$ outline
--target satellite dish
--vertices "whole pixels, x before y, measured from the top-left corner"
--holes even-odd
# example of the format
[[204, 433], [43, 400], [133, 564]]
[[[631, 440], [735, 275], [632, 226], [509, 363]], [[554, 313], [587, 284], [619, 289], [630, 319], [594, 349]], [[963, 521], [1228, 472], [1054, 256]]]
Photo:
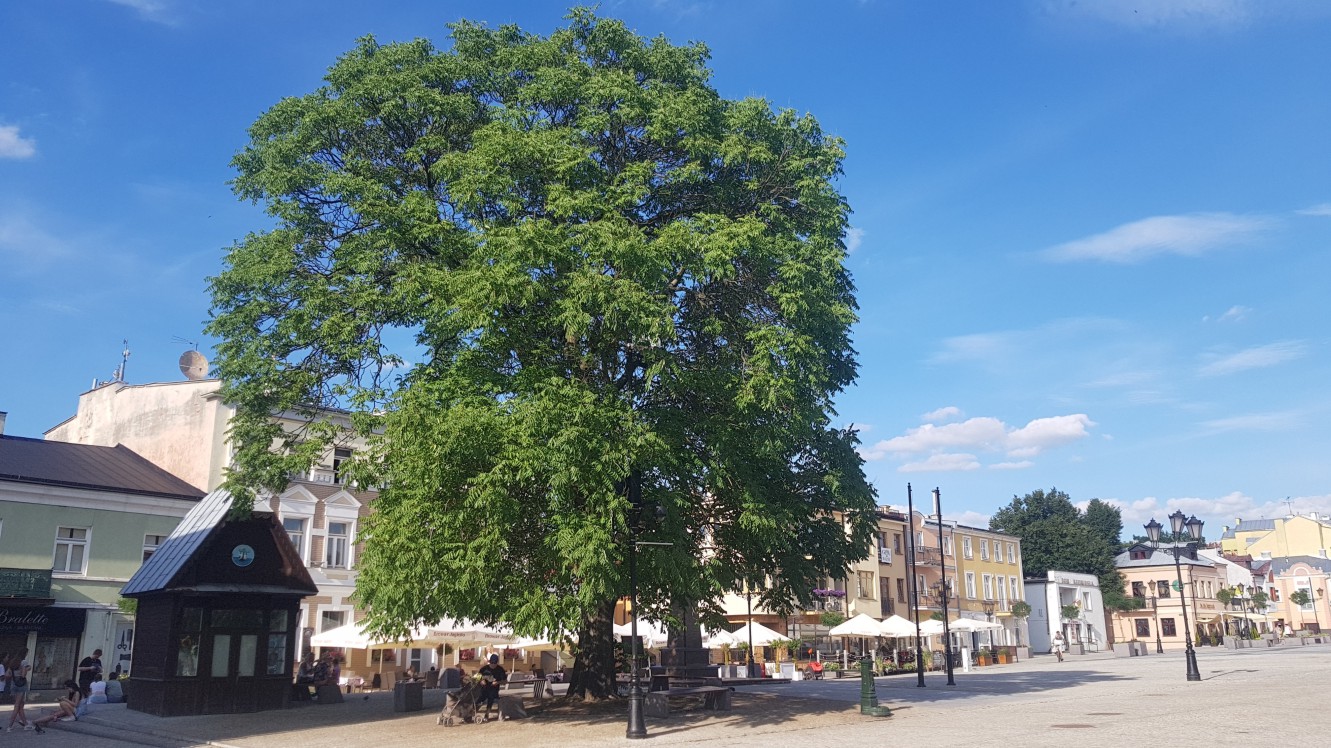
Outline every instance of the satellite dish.
[[208, 374], [208, 360], [196, 350], [190, 350], [182, 354], [179, 360], [179, 369], [188, 380], [195, 381], [206, 379]]

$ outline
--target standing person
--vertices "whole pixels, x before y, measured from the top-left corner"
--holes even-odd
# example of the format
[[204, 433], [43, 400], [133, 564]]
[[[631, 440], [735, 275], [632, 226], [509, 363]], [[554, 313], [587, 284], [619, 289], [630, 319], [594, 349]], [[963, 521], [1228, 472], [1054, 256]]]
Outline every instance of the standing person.
[[488, 659], [488, 663], [482, 666], [478, 672], [482, 679], [480, 698], [485, 704], [485, 716], [488, 720], [491, 707], [497, 702], [501, 685], [507, 681], [507, 671], [500, 663], [500, 658], [498, 654], [491, 654]]
[[9, 661], [6, 665], [6, 673], [9, 680], [9, 688], [14, 697], [14, 704], [7, 730], [12, 731], [16, 723], [21, 725], [23, 729], [34, 729], [27, 719], [24, 709], [27, 695], [30, 689], [29, 678], [31, 666], [26, 658], [28, 650], [22, 647]]
[[85, 657], [80, 663], [77, 669], [78, 673], [78, 684], [84, 693], [87, 693], [94, 679], [94, 676], [100, 675], [102, 671], [102, 663], [101, 659], [102, 653], [102, 649], [95, 649], [93, 653], [90, 657]]
[[1052, 648], [1057, 657], [1057, 662], [1063, 662], [1063, 654], [1065, 642], [1063, 635], [1061, 631], [1054, 632]]

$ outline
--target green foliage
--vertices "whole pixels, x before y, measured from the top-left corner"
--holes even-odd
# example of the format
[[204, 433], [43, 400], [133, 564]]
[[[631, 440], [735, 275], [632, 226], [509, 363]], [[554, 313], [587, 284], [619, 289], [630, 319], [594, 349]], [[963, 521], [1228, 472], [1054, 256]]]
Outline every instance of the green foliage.
[[1301, 607], [1310, 605], [1312, 601], [1312, 598], [1307, 589], [1299, 589], [1289, 595], [1289, 601], [1292, 603]]
[[138, 600], [134, 598], [119, 597], [117, 601], [117, 607], [121, 613], [128, 615], [135, 615], [137, 612]]
[[1031, 606], [1024, 601], [1016, 601], [1011, 606], [1011, 612], [1014, 617], [1020, 619], [1026, 618], [1031, 614], [1032, 610]]
[[832, 611], [824, 611], [820, 616], [820, 621], [821, 625], [831, 628], [841, 624], [846, 620], [845, 616], [839, 613]]
[[1060, 609], [1061, 617], [1065, 619], [1076, 619], [1080, 617], [1081, 611], [1080, 606], [1070, 604], [1068, 605], [1063, 605]]
[[1223, 605], [1228, 606], [1234, 598], [1235, 595], [1233, 591], [1227, 588], [1222, 588], [1217, 591], [1215, 597]]
[[1251, 597], [1251, 603], [1255, 611], [1263, 611], [1268, 605], [1269, 601], [1269, 597], [1267, 593], [1261, 590], [1256, 590]]
[[945, 620], [945, 617], [941, 611], [934, 611], [930, 616], [930, 620], [942, 621]]
[[452, 49], [442, 52], [426, 40], [384, 45], [367, 36], [337, 61], [315, 93], [284, 99], [254, 122], [249, 145], [235, 158], [237, 195], [264, 204], [276, 225], [237, 242], [211, 286], [223, 394], [238, 409], [230, 432], [238, 451], [227, 485], [242, 498], [274, 488], [329, 450], [339, 425], [315, 420], [297, 432], [283, 432], [271, 414], [337, 407], [372, 448], [348, 472], [358, 484], [384, 486], [365, 526], [357, 594], [373, 631], [392, 634], [445, 615], [511, 622], [519, 632], [580, 630], [585, 649], [609, 638], [608, 613], [627, 590], [626, 526], [638, 520], [627, 499], [630, 474], [640, 475], [643, 503], [663, 509], [664, 519], [639, 528], [646, 539], [674, 544], [639, 552], [640, 605], [648, 615], [669, 616], [668, 602], [704, 605], [752, 581], [765, 608], [783, 613], [809, 604], [809, 590], [868, 553], [876, 505], [851, 431], [833, 428], [832, 398], [856, 378], [850, 330], [857, 317], [853, 285], [844, 265], [848, 207], [835, 186], [844, 146], [810, 118], [757, 99], [725, 100], [710, 86], [706, 47], [639, 38], [620, 23], [577, 8], [549, 38], [462, 22], [452, 25]]
[[1121, 516], [1117, 508], [1097, 499], [1090, 503], [1096, 508], [1090, 520], [1074, 506], [1069, 495], [1052, 487], [1048, 492], [1037, 490], [1022, 497], [1014, 496], [1011, 503], [994, 514], [990, 522], [991, 529], [1019, 536], [1022, 541], [1023, 568], [1028, 577], [1044, 577], [1050, 569], [1097, 575], [1102, 596], [1107, 607], [1115, 607], [1126, 601], [1123, 578], [1115, 566], [1114, 557], [1118, 550], [1117, 534], [1113, 532], [1115, 527], [1121, 528]]
[[1104, 539], [1109, 546], [1117, 552], [1121, 549], [1122, 542], [1121, 537], [1123, 529], [1121, 513], [1118, 508], [1099, 499], [1095, 498], [1090, 500], [1081, 517], [1082, 522], [1090, 528], [1094, 534]]

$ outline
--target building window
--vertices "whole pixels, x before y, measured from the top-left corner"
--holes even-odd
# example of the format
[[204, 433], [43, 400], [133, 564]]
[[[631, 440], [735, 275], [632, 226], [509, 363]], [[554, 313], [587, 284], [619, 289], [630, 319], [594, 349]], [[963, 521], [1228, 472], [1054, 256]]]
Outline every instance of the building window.
[[963, 556], [966, 559], [970, 559], [973, 557], [972, 546], [972, 540], [970, 536], [962, 536]]
[[1169, 598], [1171, 595], [1169, 585], [1167, 581], [1157, 581], [1157, 597], [1164, 598]]
[[283, 518], [283, 526], [287, 533], [300, 558], [304, 560], [305, 556], [306, 520], [301, 518]]
[[1160, 621], [1161, 631], [1163, 636], [1176, 636], [1175, 619], [1171, 617], [1172, 618], [1161, 618]]
[[899, 533], [893, 533], [893, 546], [894, 552], [898, 555], [902, 553], [902, 535]]
[[1002, 610], [1007, 610], [1007, 589], [1002, 575], [998, 575], [995, 579], [995, 586], [997, 595], [999, 602], [999, 608]]
[[1015, 564], [1016, 560], [1015, 545], [1012, 543], [1006, 543], [1007, 553], [1007, 560], [1009, 564]]
[[943, 539], [944, 551], [944, 555], [950, 556], [954, 555], [952, 536], [944, 536]]
[[981, 560], [986, 561], [990, 560], [989, 546], [988, 541], [984, 539], [981, 539], [979, 545], [980, 546]]
[[86, 554], [88, 542], [88, 528], [58, 527], [54, 550], [53, 571], [72, 574], [83, 574], [85, 570]]
[[1083, 611], [1088, 611], [1092, 610], [1092, 596], [1090, 592], [1082, 592], [1082, 604], [1081, 606]]
[[333, 521], [328, 523], [326, 542], [325, 563], [326, 567], [340, 569], [348, 568], [348, 548], [350, 532], [350, 523]]
[[1143, 638], [1150, 638], [1150, 634], [1149, 619], [1140, 618], [1134, 619], [1135, 631], [1135, 636]]
[[905, 580], [902, 578], [896, 578], [896, 596], [897, 600], [904, 603], [906, 599], [905, 594]]
[[333, 458], [333, 471], [332, 482], [336, 484], [340, 484], [344, 482], [344, 468], [350, 461], [353, 453], [351, 449], [343, 448], [335, 448]]
[[874, 576], [873, 572], [865, 571], [857, 571], [856, 575], [857, 583], [857, 597], [864, 599], [875, 599], [874, 594]]
[[993, 592], [993, 575], [989, 574], [984, 574], [982, 577], [984, 600], [992, 600], [996, 598]]
[[320, 632], [328, 631], [340, 627], [346, 623], [346, 611], [338, 610], [324, 610], [320, 612]]
[[917, 575], [916, 585], [914, 589], [914, 593], [917, 608], [919, 606], [920, 596], [924, 594], [927, 594], [928, 590], [925, 583], [925, 577], [922, 575]]
[[1139, 581], [1135, 581], [1131, 583], [1131, 595], [1136, 598], [1142, 598], [1146, 597], [1145, 583]]
[[147, 561], [156, 551], [165, 540], [167, 536], [163, 535], [146, 534], [144, 540], [142, 560]]
[[974, 572], [966, 572], [965, 576], [966, 594], [969, 599], [976, 599], [976, 581]]

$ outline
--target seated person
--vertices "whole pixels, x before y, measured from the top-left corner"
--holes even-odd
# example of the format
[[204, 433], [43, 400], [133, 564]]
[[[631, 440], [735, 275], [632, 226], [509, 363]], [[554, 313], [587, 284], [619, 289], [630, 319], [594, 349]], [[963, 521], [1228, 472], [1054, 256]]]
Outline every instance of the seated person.
[[117, 678], [106, 682], [106, 689], [105, 693], [108, 703], [121, 703], [125, 700], [120, 680]]
[[312, 684], [314, 681], [315, 664], [313, 652], [307, 651], [303, 657], [297, 669], [296, 684]]
[[93, 680], [89, 689], [90, 693], [88, 699], [90, 704], [101, 704], [108, 703], [107, 691], [108, 683], [102, 679], [101, 673], [98, 673], [93, 676]]
[[34, 730], [38, 733], [44, 732], [44, 726], [48, 725], [57, 720], [71, 721], [76, 719], [76, 713], [79, 705], [83, 698], [83, 693], [77, 682], [71, 679], [66, 681], [64, 685], [68, 690], [67, 694], [57, 702], [57, 708], [54, 712], [33, 721]]
[[314, 667], [312, 685], [316, 687], [327, 685], [338, 685], [338, 679], [340, 675], [340, 668], [337, 667], [334, 656], [331, 652], [327, 652]]
[[405, 680], [412, 681], [416, 680], [417, 676], [415, 669], [413, 667], [409, 667], [405, 672], [404, 676]]
[[484, 702], [487, 718], [491, 708], [498, 701], [500, 688], [507, 680], [507, 672], [500, 663], [500, 657], [496, 654], [491, 654], [487, 663], [480, 668], [478, 672], [482, 680], [479, 702]]

